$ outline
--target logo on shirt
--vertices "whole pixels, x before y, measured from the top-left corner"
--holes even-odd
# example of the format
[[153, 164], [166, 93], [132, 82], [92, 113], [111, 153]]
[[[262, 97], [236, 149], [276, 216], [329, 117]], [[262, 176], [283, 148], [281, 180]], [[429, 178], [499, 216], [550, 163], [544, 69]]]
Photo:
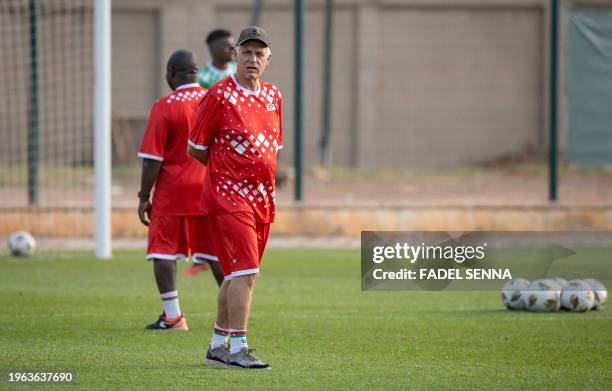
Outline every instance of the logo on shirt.
[[266, 107], [268, 112], [276, 111], [277, 110], [277, 106], [275, 104], [271, 103], [268, 103]]

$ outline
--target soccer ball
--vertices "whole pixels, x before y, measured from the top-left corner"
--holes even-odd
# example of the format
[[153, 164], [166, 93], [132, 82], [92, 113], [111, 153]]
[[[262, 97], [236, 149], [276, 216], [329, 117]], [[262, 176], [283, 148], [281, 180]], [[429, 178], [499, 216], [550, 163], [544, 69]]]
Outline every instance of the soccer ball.
[[517, 278], [510, 281], [506, 283], [502, 289], [502, 293], [501, 295], [503, 304], [510, 310], [516, 310], [524, 308], [524, 303], [521, 299], [522, 291], [526, 289], [529, 285], [529, 281], [521, 278]]
[[561, 303], [564, 308], [570, 311], [579, 312], [586, 312], [594, 306], [595, 298], [594, 294], [590, 285], [582, 280], [570, 280], [563, 289], [561, 295]]
[[524, 303], [525, 309], [537, 312], [551, 312], [559, 310], [560, 306], [560, 293], [561, 289], [555, 281], [550, 279], [540, 279], [534, 281], [522, 292], [521, 299]]
[[35, 246], [35, 241], [32, 235], [27, 232], [23, 231], [17, 231], [10, 236], [8, 240], [8, 247], [11, 255], [16, 256], [30, 256], [34, 252]]
[[607, 291], [604, 285], [600, 281], [593, 279], [584, 279], [583, 281], [589, 285], [593, 291], [594, 295], [594, 303], [591, 309], [598, 310], [603, 308], [607, 302]]

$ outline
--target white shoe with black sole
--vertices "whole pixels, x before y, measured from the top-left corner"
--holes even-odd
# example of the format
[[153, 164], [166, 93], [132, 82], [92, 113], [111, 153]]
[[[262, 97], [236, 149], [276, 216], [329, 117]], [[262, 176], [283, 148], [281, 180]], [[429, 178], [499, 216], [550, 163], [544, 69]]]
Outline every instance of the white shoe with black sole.
[[227, 368], [236, 369], [263, 370], [271, 370], [271, 366], [267, 364], [258, 359], [253, 353], [253, 350], [246, 348], [244, 348], [234, 354], [230, 354], [228, 359]]

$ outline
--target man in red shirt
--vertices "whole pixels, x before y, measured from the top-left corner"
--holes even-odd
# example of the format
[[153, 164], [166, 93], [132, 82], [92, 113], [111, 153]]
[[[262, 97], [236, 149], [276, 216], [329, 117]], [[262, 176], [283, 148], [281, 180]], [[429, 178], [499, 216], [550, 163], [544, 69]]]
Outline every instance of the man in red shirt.
[[[198, 104], [207, 92], [196, 83], [197, 68], [195, 55], [191, 51], [179, 50], [172, 54], [167, 64], [166, 80], [173, 92], [157, 101], [152, 107], [149, 120], [138, 155], [143, 161], [138, 213], [141, 222], [149, 227], [147, 257], [154, 265], [154, 273], [164, 310], [158, 320], [145, 328], [156, 330], [188, 330], [187, 323], [180, 310], [176, 282], [176, 259], [185, 259], [189, 256], [208, 262], [220, 285], [223, 275], [211, 246], [208, 219], [198, 206], [206, 172], [205, 168], [189, 157], [186, 152], [189, 131], [196, 116]], [[155, 191], [151, 202], [151, 190], [155, 184]]]
[[[253, 288], [269, 233], [269, 228], [275, 217], [275, 177], [277, 153], [282, 147], [281, 95], [276, 86], [259, 80], [270, 61], [270, 43], [267, 33], [259, 27], [248, 27], [241, 32], [236, 50], [237, 73], [214, 84], [202, 101], [189, 140], [189, 154], [209, 167], [202, 194], [202, 207], [210, 217], [214, 245], [225, 279], [219, 291], [217, 318], [212, 339], [205, 358], [205, 364], [227, 367], [249, 369], [270, 369], [269, 365], [262, 362], [248, 348], [246, 336]], [[226, 351], [226, 339], [230, 336], [230, 351]]]

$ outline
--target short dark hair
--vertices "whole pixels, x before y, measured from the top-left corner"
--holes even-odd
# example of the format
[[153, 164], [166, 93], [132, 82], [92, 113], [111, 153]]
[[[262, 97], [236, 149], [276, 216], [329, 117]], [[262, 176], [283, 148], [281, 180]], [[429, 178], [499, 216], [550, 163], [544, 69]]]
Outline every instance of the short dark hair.
[[214, 41], [221, 38], [224, 38], [232, 36], [232, 34], [230, 31], [223, 29], [217, 29], [210, 31], [206, 38], [206, 43], [209, 44]]

